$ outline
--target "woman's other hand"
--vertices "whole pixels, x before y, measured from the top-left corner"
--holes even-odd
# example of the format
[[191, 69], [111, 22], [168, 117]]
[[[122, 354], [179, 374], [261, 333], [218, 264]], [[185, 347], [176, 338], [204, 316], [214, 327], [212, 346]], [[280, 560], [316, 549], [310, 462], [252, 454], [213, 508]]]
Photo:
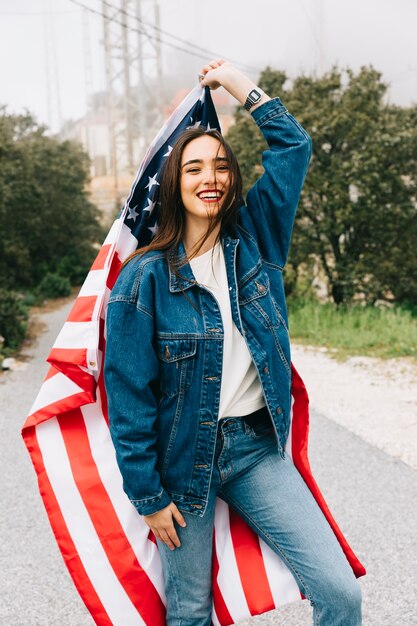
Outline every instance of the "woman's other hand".
[[222, 77], [228, 69], [233, 67], [231, 63], [226, 62], [222, 59], [218, 59], [216, 60], [212, 60], [201, 69], [199, 74], [200, 78], [200, 83], [203, 87], [207, 86], [212, 90], [216, 89], [222, 85]]
[[168, 506], [150, 515], [143, 516], [145, 522], [152, 531], [156, 538], [163, 542], [172, 550], [181, 545], [174, 524], [174, 519], [180, 526], [185, 527], [186, 523], [182, 515], [175, 504], [172, 502]]

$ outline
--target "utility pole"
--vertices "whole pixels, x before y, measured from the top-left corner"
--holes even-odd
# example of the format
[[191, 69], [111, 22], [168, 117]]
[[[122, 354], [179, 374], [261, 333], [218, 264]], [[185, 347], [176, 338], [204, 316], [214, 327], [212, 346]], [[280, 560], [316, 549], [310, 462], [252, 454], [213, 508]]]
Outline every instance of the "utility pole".
[[162, 118], [163, 95], [162, 90], [162, 62], [158, 31], [159, 23], [159, 8], [156, 0], [102, 0], [103, 26], [103, 38], [105, 61], [109, 138], [111, 158], [111, 169], [117, 193], [119, 189], [119, 173], [134, 174], [151, 136], [160, 125]]
[[117, 207], [119, 203], [118, 159], [117, 154], [115, 120], [115, 111], [113, 79], [114, 73], [113, 69], [112, 48], [110, 38], [110, 23], [108, 17], [107, 5], [104, 1], [102, 4], [103, 20], [103, 40], [105, 56], [106, 93], [106, 99], [108, 136], [110, 157], [110, 169], [113, 177], [115, 206]]
[[132, 56], [130, 53], [130, 40], [128, 26], [127, 12], [129, 3], [128, 0], [121, 0], [121, 21], [123, 25], [121, 31], [122, 54], [123, 72], [124, 100], [125, 128], [126, 158], [129, 171], [133, 173], [135, 166], [133, 152], [133, 137], [135, 133], [134, 122], [134, 114], [135, 104], [132, 100], [130, 73], [130, 64], [132, 61]]
[[50, 130], [52, 130], [56, 122], [56, 130], [60, 130], [63, 122], [61, 105], [59, 72], [55, 33], [55, 27], [53, 11], [53, 6], [50, 0], [45, 4], [44, 21], [44, 34], [45, 56], [46, 80], [47, 112]]
[[157, 0], [136, 0], [136, 15], [141, 28], [137, 43], [137, 54], [139, 62], [138, 102], [140, 107], [140, 128], [143, 129], [142, 136], [146, 144], [149, 142], [162, 123], [163, 119], [163, 106], [164, 102], [163, 89], [162, 55], [160, 37], [160, 12]]
[[84, 57], [85, 85], [86, 111], [87, 111], [86, 138], [86, 148], [91, 157], [96, 157], [94, 146], [94, 135], [90, 128], [88, 120], [91, 116], [93, 105], [92, 99], [93, 93], [93, 78], [92, 61], [91, 46], [89, 22], [89, 14], [86, 8], [83, 11], [83, 31], [84, 47], [83, 45]]
[[52, 96], [52, 91], [51, 86], [52, 82], [51, 75], [51, 64], [50, 60], [51, 50], [48, 23], [49, 16], [45, 10], [43, 21], [44, 37], [44, 49], [45, 71], [45, 79], [46, 87], [45, 92], [46, 98], [46, 102], [47, 120], [49, 129], [51, 129], [53, 125]]
[[319, 75], [322, 76], [324, 72], [325, 68], [324, 38], [324, 19], [323, 4], [323, 0], [318, 0], [318, 27], [319, 49], [319, 59], [318, 63], [319, 69]]

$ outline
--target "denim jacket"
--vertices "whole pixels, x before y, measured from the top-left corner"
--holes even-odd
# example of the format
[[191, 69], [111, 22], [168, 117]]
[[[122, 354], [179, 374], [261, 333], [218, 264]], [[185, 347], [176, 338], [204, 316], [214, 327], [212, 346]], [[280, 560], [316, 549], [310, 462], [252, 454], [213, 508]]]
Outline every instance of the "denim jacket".
[[[214, 458], [222, 374], [223, 328], [219, 305], [213, 294], [197, 282], [188, 263], [181, 268], [182, 280], [170, 272], [164, 251], [151, 251], [140, 257], [134, 257], [122, 270], [111, 293], [107, 313], [107, 336], [104, 374], [107, 393], [111, 434], [126, 493], [141, 515], [152, 514], [174, 501], [181, 510], [203, 516], [206, 506]], [[245, 205], [240, 208], [236, 225], [222, 232], [221, 243], [224, 253], [233, 321], [245, 340], [257, 370], [270, 416], [275, 428], [277, 448], [283, 456], [290, 426], [291, 390], [290, 349], [282, 271], [287, 257], [296, 208], [311, 155], [311, 140], [307, 133], [289, 113], [277, 97], [254, 110], [252, 116], [264, 135], [269, 147], [263, 154], [264, 173], [249, 191]], [[182, 241], [178, 250], [180, 258], [186, 255]]]

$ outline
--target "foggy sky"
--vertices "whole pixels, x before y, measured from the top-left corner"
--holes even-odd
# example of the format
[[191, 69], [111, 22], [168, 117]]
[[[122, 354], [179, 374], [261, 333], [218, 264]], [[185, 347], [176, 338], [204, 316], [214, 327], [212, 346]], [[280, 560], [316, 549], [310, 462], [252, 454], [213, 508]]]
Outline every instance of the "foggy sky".
[[[389, 101], [404, 105], [417, 102], [417, 39], [414, 34], [417, 23], [417, 2], [410, 0], [294, 0], [290, 3], [282, 0], [255, 0], [249, 5], [241, 0], [160, 0], [161, 28], [229, 59], [253, 67], [252, 78], [267, 65], [286, 71], [291, 78], [303, 72], [319, 75], [336, 64], [357, 70], [363, 65], [370, 65], [382, 72], [384, 81], [390, 84]], [[28, 108], [40, 121], [56, 123], [58, 103], [55, 89], [50, 89], [48, 110], [47, 70], [49, 66], [49, 85], [55, 85], [54, 72], [58, 76], [61, 110], [63, 119], [77, 118], [86, 111], [86, 95], [84, 61], [83, 11], [68, 0], [0, 0], [0, 103], [8, 105], [8, 111], [18, 112]], [[178, 79], [178, 88], [195, 86], [198, 69], [211, 58], [211, 54], [198, 58], [162, 45], [164, 71], [174, 80]], [[104, 72], [101, 48], [102, 32], [102, 17], [88, 14], [91, 47], [93, 90], [104, 89]], [[79, 0], [100, 12], [101, 0]], [[41, 14], [53, 7], [54, 19], [49, 22]], [[146, 16], [147, 0], [142, 0]], [[52, 46], [51, 31], [56, 42]], [[45, 59], [49, 51], [49, 64]]]

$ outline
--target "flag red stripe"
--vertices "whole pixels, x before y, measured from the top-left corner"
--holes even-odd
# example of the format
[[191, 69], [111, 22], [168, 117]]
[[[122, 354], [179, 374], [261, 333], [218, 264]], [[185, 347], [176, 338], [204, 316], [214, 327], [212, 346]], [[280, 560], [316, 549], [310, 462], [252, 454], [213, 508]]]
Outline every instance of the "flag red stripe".
[[98, 380], [98, 396], [101, 404], [101, 408], [103, 416], [107, 423], [109, 425], [108, 406], [108, 402], [105, 388], [103, 368], [102, 367]]
[[70, 364], [72, 369], [70, 370], [75, 372], [78, 368], [78, 366], [87, 367], [87, 348], [52, 348], [52, 349], [47, 359], [48, 362], [56, 366], [59, 371], [62, 371], [62, 365]]
[[231, 616], [226, 605], [218, 584], [217, 580], [219, 569], [219, 564], [216, 551], [215, 542], [215, 529], [213, 529], [213, 548], [212, 571], [212, 580], [213, 600], [216, 613], [219, 621], [222, 626], [228, 626], [234, 624], [234, 621]]
[[46, 405], [32, 414], [28, 416], [22, 430], [22, 434], [26, 429], [40, 424], [48, 419], [56, 417], [58, 415], [71, 411], [91, 402], [91, 393], [82, 391], [81, 392], [62, 398], [48, 405]]
[[292, 454], [294, 463], [319, 505], [336, 536], [356, 576], [359, 577], [366, 574], [366, 570], [354, 553], [333, 517], [317, 484], [313, 477], [308, 457], [308, 435], [309, 423], [308, 404], [309, 404], [307, 392], [303, 382], [301, 378], [292, 364], [292, 392], [294, 399], [292, 425]]
[[58, 418], [75, 482], [112, 568], [121, 582], [126, 593], [146, 624], [154, 626], [165, 626], [165, 608], [157, 591], [146, 573], [141, 566], [125, 534], [113, 505], [103, 484], [92, 455], [85, 424], [84, 419], [80, 410], [75, 410], [63, 418]]
[[230, 519], [230, 529], [236, 561], [243, 589], [251, 615], [258, 615], [276, 608], [270, 588], [269, 583], [257, 534], [252, 530], [234, 510], [230, 507], [229, 511]]
[[104, 244], [98, 253], [97, 256], [92, 265], [90, 271], [95, 270], [103, 270], [105, 267], [106, 262], [109, 252], [111, 248], [112, 244]]
[[[104, 374], [104, 367], [102, 366], [99, 374], [97, 383], [98, 389], [98, 393], [100, 401], [102, 413], [108, 425], [109, 424], [108, 407], [108, 403], [106, 391], [105, 387]], [[104, 321], [101, 317], [100, 322], [100, 339], [101, 361], [104, 365], [105, 353], [105, 338], [104, 325]]]
[[[84, 390], [90, 393], [90, 402], [94, 402], [95, 396], [95, 389], [96, 385], [93, 375], [83, 370], [78, 366], [87, 367], [87, 349], [73, 349], [53, 348], [47, 360], [50, 364], [54, 366], [76, 384]], [[98, 366], [95, 362], [93, 367]]]
[[122, 265], [122, 263], [117, 254], [114, 255], [106, 282], [106, 286], [111, 290], [113, 287], [120, 272]]
[[55, 366], [51, 365], [49, 368], [44, 380], [44, 382], [50, 378], [51, 378], [56, 375], [59, 371]]
[[101, 361], [104, 362], [105, 340], [105, 323], [104, 319], [100, 316], [99, 323], [99, 341], [98, 346], [99, 350], [101, 350], [103, 354], [103, 361]]
[[85, 570], [64, 520], [59, 505], [45, 469], [41, 452], [37, 440], [36, 429], [32, 427], [24, 430], [23, 437], [38, 477], [39, 488], [52, 529], [68, 570], [81, 597], [96, 623], [100, 626], [113, 626], [111, 621]]
[[72, 308], [66, 321], [69, 322], [88, 322], [92, 320], [94, 310], [97, 300], [97, 296], [78, 296]]

